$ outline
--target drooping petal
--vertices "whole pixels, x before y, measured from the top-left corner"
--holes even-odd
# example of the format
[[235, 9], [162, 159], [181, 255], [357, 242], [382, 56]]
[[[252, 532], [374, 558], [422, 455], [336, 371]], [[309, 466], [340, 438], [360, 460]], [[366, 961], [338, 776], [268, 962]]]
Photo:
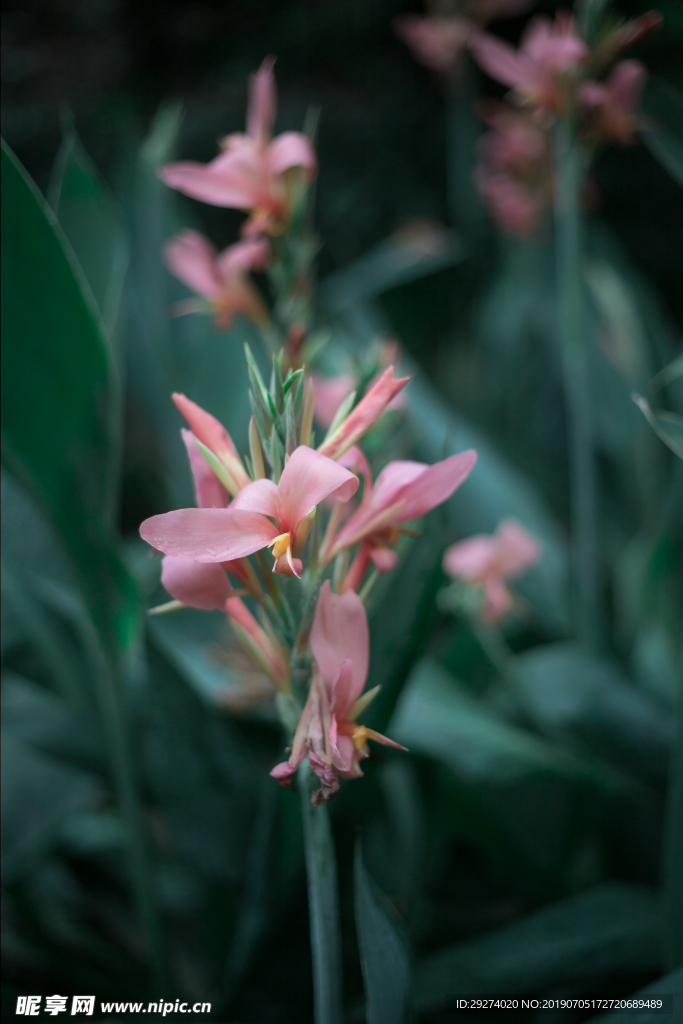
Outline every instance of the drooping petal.
[[495, 559], [496, 569], [501, 576], [507, 578], [519, 575], [537, 561], [540, 556], [540, 547], [537, 541], [515, 520], [510, 519], [500, 522], [494, 539], [496, 544]]
[[[369, 634], [366, 614], [362, 601], [352, 590], [340, 595], [332, 594], [329, 579], [321, 588], [311, 633], [311, 650], [329, 693], [335, 685], [335, 714], [341, 719], [359, 697], [367, 677], [369, 657]], [[339, 673], [347, 658], [351, 667], [341, 680]]]
[[475, 59], [480, 66], [490, 77], [510, 87], [523, 87], [536, 80], [533, 66], [527, 57], [519, 53], [508, 44], [483, 32], [472, 34], [469, 41], [469, 45]]
[[404, 522], [421, 517], [448, 499], [467, 477], [475, 464], [478, 455], [473, 449], [451, 456], [429, 467], [415, 480], [407, 484], [399, 493], [399, 499], [405, 503], [399, 522]]
[[374, 546], [374, 544], [369, 551], [369, 555], [377, 571], [381, 574], [385, 574], [393, 569], [396, 565], [398, 561], [398, 555], [393, 549], [385, 545]]
[[317, 158], [313, 147], [309, 139], [301, 133], [290, 131], [279, 135], [269, 144], [266, 155], [271, 173], [276, 177], [292, 167], [303, 167], [311, 179], [317, 171]]
[[229, 503], [229, 496], [227, 491], [218, 479], [197, 447], [194, 435], [191, 431], [181, 428], [181, 435], [187, 450], [194, 482], [196, 503], [199, 508], [226, 508]]
[[209, 611], [218, 609], [222, 610], [232, 590], [228, 577], [221, 565], [213, 563], [205, 564], [192, 559], [166, 555], [162, 561], [161, 583], [172, 597], [186, 605], [199, 609]]
[[271, 137], [277, 110], [277, 97], [273, 69], [275, 61], [274, 57], [267, 57], [257, 72], [251, 76], [249, 86], [249, 97], [246, 126], [248, 135], [264, 147]]
[[265, 239], [245, 239], [226, 248], [217, 258], [216, 263], [222, 282], [227, 283], [236, 272], [245, 272], [251, 270], [263, 270], [267, 264], [270, 254], [270, 246]]
[[278, 529], [265, 517], [256, 513], [239, 510], [227, 509], [192, 508], [179, 510], [152, 517], [144, 521], [140, 528], [140, 534], [152, 547], [167, 554], [194, 559], [202, 563], [227, 561], [244, 557], [264, 547], [278, 535]]
[[325, 456], [305, 446], [299, 446], [292, 454], [284, 467], [278, 488], [278, 521], [283, 532], [294, 531], [300, 521], [312, 508], [327, 497], [332, 496], [341, 501], [347, 501], [358, 490], [359, 482], [355, 475]]
[[248, 483], [235, 498], [232, 503], [232, 508], [255, 512], [277, 519], [278, 515], [278, 486], [272, 481], [265, 478]]
[[328, 439], [317, 450], [335, 460], [359, 440], [379, 417], [387, 406], [408, 382], [409, 378], [395, 379], [393, 367], [389, 367], [381, 376], [364, 397]]
[[190, 161], [185, 161], [165, 166], [159, 169], [158, 176], [167, 185], [194, 199], [216, 206], [247, 210], [258, 204], [261, 191], [251, 175], [241, 174], [243, 161], [233, 161], [234, 166], [221, 173], [206, 165]]
[[242, 464], [234, 444], [229, 434], [218, 420], [182, 394], [174, 393], [172, 397], [174, 403], [197, 439], [214, 453], [226, 466], [240, 489], [251, 481]]
[[168, 269], [194, 292], [209, 299], [213, 298], [221, 289], [221, 281], [218, 275], [216, 263], [217, 253], [211, 242], [197, 231], [187, 230], [168, 242], [164, 248], [164, 258]]

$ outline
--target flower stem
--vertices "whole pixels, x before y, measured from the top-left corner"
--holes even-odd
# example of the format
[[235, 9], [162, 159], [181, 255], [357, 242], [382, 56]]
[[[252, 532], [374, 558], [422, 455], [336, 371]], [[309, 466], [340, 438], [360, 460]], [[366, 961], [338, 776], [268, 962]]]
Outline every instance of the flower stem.
[[313, 972], [315, 1024], [343, 1024], [342, 995], [341, 946], [339, 924], [338, 891], [335, 853], [327, 806], [312, 807], [311, 795], [315, 785], [315, 778], [305, 759], [297, 773], [301, 795], [308, 888], [310, 929]]
[[565, 397], [568, 421], [571, 496], [572, 562], [572, 592], [575, 626], [579, 639], [590, 646], [597, 646], [600, 636], [597, 561], [597, 495], [587, 360], [587, 339], [581, 270], [581, 218], [579, 205], [582, 178], [581, 153], [572, 125], [561, 119], [555, 128], [555, 232], [557, 287], [558, 329], [563, 361]]

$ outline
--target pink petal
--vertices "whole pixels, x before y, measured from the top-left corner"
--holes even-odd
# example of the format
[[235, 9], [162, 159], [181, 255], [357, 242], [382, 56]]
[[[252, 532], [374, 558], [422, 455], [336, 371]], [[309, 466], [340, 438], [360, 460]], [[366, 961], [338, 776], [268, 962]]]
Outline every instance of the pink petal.
[[647, 71], [643, 64], [636, 60], [627, 60], [620, 63], [614, 68], [609, 77], [608, 86], [610, 97], [617, 108], [626, 115], [635, 113], [647, 76]]
[[323, 454], [336, 459], [358, 441], [379, 417], [387, 406], [408, 382], [409, 378], [395, 379], [393, 367], [389, 367], [382, 375], [330, 438], [324, 441], [318, 450]]
[[309, 177], [313, 177], [317, 170], [317, 158], [313, 147], [309, 139], [303, 134], [296, 132], [286, 132], [277, 136], [269, 145], [267, 151], [267, 159], [271, 174], [276, 177], [287, 170], [294, 167], [302, 167], [309, 173]]
[[347, 501], [358, 490], [359, 482], [355, 475], [325, 456], [305, 446], [299, 446], [291, 455], [282, 473], [278, 489], [279, 494], [277, 519], [283, 532], [294, 531], [301, 518], [323, 499], [332, 496], [341, 501]]
[[232, 509], [242, 509], [246, 511], [255, 512], [277, 519], [278, 515], [278, 487], [273, 481], [266, 479], [260, 479], [246, 485], [235, 498], [232, 503]]
[[448, 499], [467, 477], [475, 464], [478, 454], [473, 450], [468, 450], [428, 467], [417, 479], [408, 484], [399, 492], [398, 499], [404, 502], [404, 508], [398, 522], [404, 522], [421, 517]]
[[229, 434], [218, 420], [182, 394], [174, 393], [172, 397], [174, 403], [187, 422], [195, 437], [220, 459], [225, 462], [239, 487], [245, 487], [250, 481], [244, 469], [234, 444]]
[[341, 759], [345, 761], [349, 767], [345, 770], [340, 770], [341, 777], [347, 780], [362, 777], [363, 773], [360, 769], [359, 764], [360, 756], [355, 747], [352, 737], [348, 735], [339, 734], [337, 738], [337, 749]]
[[264, 516], [251, 512], [228, 509], [193, 509], [179, 510], [152, 517], [144, 521], [140, 528], [140, 534], [152, 547], [167, 554], [194, 559], [200, 562], [221, 562], [241, 558], [263, 548], [278, 535], [278, 529]]
[[191, 230], [187, 230], [168, 242], [164, 248], [164, 256], [167, 267], [174, 275], [196, 293], [210, 299], [221, 289], [221, 281], [217, 274], [216, 261], [216, 250], [209, 240], [198, 232]]
[[[369, 653], [369, 634], [366, 614], [362, 601], [352, 590], [340, 595], [331, 593], [330, 580], [326, 580], [321, 589], [310, 637], [311, 650], [329, 692], [335, 685], [335, 713], [340, 720], [360, 696], [367, 677]], [[342, 677], [337, 673], [349, 659], [351, 668]]]
[[379, 546], [372, 546], [369, 553], [371, 559], [377, 571], [381, 574], [385, 574], [393, 569], [396, 565], [398, 561], [398, 556], [396, 552], [387, 546], [381, 545]]
[[167, 185], [194, 199], [220, 207], [227, 207], [247, 210], [257, 203], [257, 197], [250, 182], [246, 183], [239, 175], [229, 174], [222, 175], [210, 170], [207, 166], [194, 162], [187, 161], [165, 166], [159, 169], [158, 176]]
[[540, 547], [537, 541], [515, 520], [509, 519], [501, 522], [497, 529], [494, 539], [496, 545], [495, 562], [498, 571], [502, 577], [512, 577], [520, 574], [537, 561], [540, 556]]
[[502, 581], [498, 578], [493, 578], [486, 581], [485, 588], [486, 599], [481, 610], [481, 617], [485, 622], [492, 623], [500, 621], [513, 605], [512, 596]]
[[249, 94], [249, 100], [247, 114], [247, 134], [262, 146], [266, 145], [272, 134], [277, 108], [277, 97], [273, 69], [275, 61], [274, 57], [268, 57], [263, 62], [258, 71], [250, 77]]
[[181, 435], [186, 447], [188, 454], [195, 487], [195, 498], [197, 506], [201, 508], [226, 508], [229, 503], [229, 495], [197, 447], [194, 435], [189, 430], [181, 429]]
[[236, 597], [230, 597], [225, 604], [225, 610], [232, 624], [252, 655], [278, 686], [287, 687], [289, 683], [289, 669], [288, 662], [282, 651], [277, 649], [265, 631], [241, 599]]
[[227, 574], [221, 566], [215, 563], [205, 564], [191, 559], [166, 555], [162, 561], [161, 582], [172, 597], [190, 607], [209, 611], [217, 609], [222, 610], [232, 590]]
[[490, 77], [511, 87], [521, 87], [535, 81], [535, 73], [532, 65], [528, 58], [520, 54], [509, 45], [485, 33], [476, 33], [470, 39], [469, 45], [475, 59], [480, 66]]
[[216, 263], [221, 280], [225, 282], [232, 278], [236, 272], [245, 272], [251, 270], [263, 270], [267, 264], [270, 256], [270, 246], [265, 239], [247, 239], [234, 244], [225, 249], [218, 257]]
[[496, 543], [493, 537], [481, 533], [453, 545], [446, 550], [443, 560], [443, 567], [446, 574], [452, 577], [461, 577], [470, 581], [484, 578], [489, 573], [496, 554]]

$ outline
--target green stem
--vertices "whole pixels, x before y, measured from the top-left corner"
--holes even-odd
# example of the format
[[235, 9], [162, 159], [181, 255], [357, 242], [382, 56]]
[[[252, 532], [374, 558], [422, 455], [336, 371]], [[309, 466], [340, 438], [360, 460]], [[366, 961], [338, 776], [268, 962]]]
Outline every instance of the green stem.
[[583, 298], [580, 199], [582, 165], [580, 149], [569, 121], [559, 121], [555, 131], [555, 233], [557, 284], [558, 330], [563, 360], [565, 396], [568, 420], [570, 471], [573, 572], [572, 586], [576, 628], [579, 639], [591, 646], [597, 646], [600, 636], [597, 561], [597, 534], [596, 481], [587, 360], [587, 338]]
[[301, 795], [308, 888], [310, 932], [313, 969], [315, 1024], [343, 1024], [342, 994], [341, 945], [339, 922], [337, 875], [335, 853], [327, 806], [312, 807], [311, 795], [316, 786], [316, 778], [305, 760], [297, 773]]

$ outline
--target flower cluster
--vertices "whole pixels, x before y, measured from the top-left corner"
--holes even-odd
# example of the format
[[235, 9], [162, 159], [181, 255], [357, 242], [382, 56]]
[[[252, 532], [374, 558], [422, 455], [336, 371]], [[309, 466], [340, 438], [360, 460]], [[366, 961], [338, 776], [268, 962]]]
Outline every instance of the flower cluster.
[[[235, 206], [248, 212], [242, 240], [219, 255], [204, 237], [190, 230], [169, 242], [164, 253], [168, 267], [202, 298], [177, 311], [211, 310], [218, 325], [228, 328], [237, 314], [249, 316], [275, 353], [268, 388], [249, 347], [245, 345], [251, 388], [249, 455], [241, 454], [221, 423], [182, 393], [172, 397], [188, 428], [181, 431], [195, 485], [195, 506], [150, 517], [140, 526], [141, 537], [163, 555], [161, 581], [173, 600], [162, 609], [185, 607], [224, 612], [254, 669], [268, 682], [251, 689], [259, 698], [277, 692], [284, 725], [298, 717], [288, 760], [273, 769], [273, 776], [288, 786], [306, 756], [322, 785], [313, 802], [328, 800], [339, 788], [339, 779], [361, 776], [360, 761], [368, 755], [367, 739], [397, 747], [392, 741], [356, 721], [378, 688], [364, 693], [369, 661], [369, 632], [363, 601], [376, 577], [394, 568], [401, 534], [416, 532], [409, 525], [449, 498], [467, 477], [477, 457], [473, 450], [452, 456], [432, 466], [408, 461], [389, 462], [375, 480], [359, 442], [390, 406], [395, 407], [409, 378], [397, 378], [392, 363], [398, 347], [386, 341], [358, 374], [325, 381], [308, 372], [305, 363], [306, 310], [301, 301], [310, 275], [310, 246], [301, 215], [306, 188], [317, 162], [306, 137], [292, 132], [271, 139], [276, 105], [272, 61], [267, 59], [252, 80], [246, 134], [228, 136], [222, 154], [206, 167], [185, 162], [161, 169], [162, 180], [186, 193], [217, 205]], [[247, 274], [269, 266], [275, 299], [273, 318]], [[314, 416], [328, 431], [317, 446], [313, 430]], [[283, 328], [278, 336], [273, 319]]]
[[600, 34], [592, 47], [579, 33], [573, 17], [560, 11], [552, 23], [547, 17], [534, 17], [523, 35], [518, 49], [484, 32], [471, 32], [467, 43], [476, 61], [491, 77], [509, 87], [511, 104], [487, 118], [493, 129], [480, 143], [480, 164], [476, 173], [478, 187], [494, 219], [505, 232], [527, 237], [539, 228], [543, 211], [552, 203], [553, 182], [549, 135], [558, 118], [569, 121], [587, 154], [606, 142], [631, 143], [640, 124], [636, 111], [647, 73], [642, 63], [632, 59], [610, 66], [621, 51], [658, 26], [661, 20], [653, 11], [626, 24], [614, 26]]

